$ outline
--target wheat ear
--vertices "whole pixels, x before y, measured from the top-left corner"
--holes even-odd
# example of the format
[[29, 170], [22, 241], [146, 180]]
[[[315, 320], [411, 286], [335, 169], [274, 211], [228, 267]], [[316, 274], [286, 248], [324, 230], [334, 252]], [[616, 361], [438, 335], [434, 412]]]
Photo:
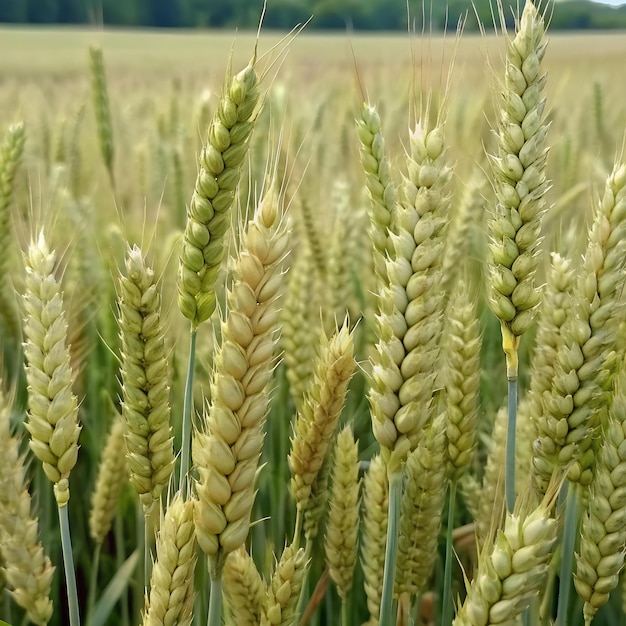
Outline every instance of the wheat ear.
[[578, 594], [585, 602], [583, 610], [586, 626], [590, 624], [597, 611], [608, 601], [610, 593], [618, 586], [620, 572], [624, 564], [624, 547], [626, 543], [626, 501], [624, 495], [626, 491], [626, 371], [623, 366], [616, 381], [612, 402], [598, 455], [586, 512], [582, 520], [579, 552], [577, 556], [577, 570], [574, 581]]
[[335, 584], [343, 605], [347, 602], [353, 582], [353, 573], [358, 551], [360, 484], [358, 477], [359, 468], [358, 451], [358, 443], [356, 443], [350, 426], [346, 426], [337, 436], [332, 475], [332, 485], [329, 500], [329, 511], [325, 543], [325, 552], [330, 575]]
[[24, 458], [19, 451], [19, 440], [12, 435], [9, 421], [10, 417], [11, 403], [2, 390], [0, 380], [0, 453], [2, 460], [0, 468], [0, 550], [4, 564], [3, 570], [12, 596], [18, 605], [25, 609], [29, 620], [39, 626], [44, 626], [51, 619], [53, 612], [53, 604], [50, 596], [54, 569], [48, 557], [44, 555], [43, 548], [38, 538], [38, 519], [33, 516], [31, 498], [29, 493]]
[[498, 531], [494, 544], [480, 555], [478, 567], [468, 591], [467, 596], [454, 621], [452, 626], [487, 626], [492, 624], [517, 623], [517, 619], [530, 605], [533, 598], [539, 594], [544, 584], [557, 536], [558, 524], [550, 514], [551, 505], [544, 502], [528, 516], [508, 513], [503, 530]]
[[[544, 294], [544, 301], [538, 316], [537, 331], [535, 342], [535, 347], [531, 361], [530, 384], [528, 393], [520, 404], [518, 412], [518, 431], [516, 457], [516, 467], [521, 470], [516, 475], [516, 493], [522, 493], [528, 485], [529, 473], [532, 481], [540, 477], [531, 471], [532, 459], [532, 445], [537, 436], [537, 423], [542, 413], [542, 398], [544, 393], [550, 389], [554, 375], [557, 351], [561, 340], [562, 329], [567, 317], [566, 313], [570, 305], [572, 288], [574, 283], [574, 271], [569, 260], [554, 252]], [[545, 493], [547, 482], [539, 489], [537, 493]]]
[[271, 579], [261, 614], [260, 626], [296, 626], [298, 618], [297, 607], [302, 585], [308, 566], [304, 549], [289, 545], [284, 550], [276, 566]]
[[156, 560], [152, 569], [149, 595], [147, 599], [147, 608], [143, 621], [143, 626], [161, 626], [170, 625], [188, 626], [192, 623], [194, 599], [194, 573], [196, 562], [196, 544], [193, 519], [194, 500], [184, 500], [179, 491], [169, 503], [156, 540]]
[[390, 235], [394, 246], [393, 259], [389, 259], [387, 265], [388, 282], [379, 293], [379, 312], [377, 322], [379, 340], [372, 358], [372, 381], [369, 397], [372, 410], [373, 431], [385, 455], [389, 456], [388, 469], [391, 474], [397, 472], [409, 451], [415, 448], [423, 427], [432, 417], [432, 399], [441, 330], [444, 295], [436, 286], [440, 282], [442, 258], [449, 200], [446, 188], [451, 173], [445, 161], [443, 121], [427, 131], [428, 120], [423, 120], [411, 134], [408, 173], [404, 183], [401, 203], [396, 212], [396, 234]]
[[25, 139], [25, 131], [23, 123], [19, 123], [10, 127], [4, 141], [0, 147], [0, 316], [7, 337], [16, 340], [20, 335], [20, 323], [15, 300], [13, 284], [11, 284], [9, 266], [11, 256], [13, 233], [11, 214], [11, 206], [14, 196], [15, 176], [24, 151]]
[[572, 294], [572, 302], [561, 330], [562, 341], [558, 349], [551, 388], [543, 394], [543, 411], [537, 424], [538, 436], [533, 447], [533, 471], [538, 475], [535, 484], [540, 489], [546, 485], [554, 471], [569, 466], [568, 479], [587, 487], [591, 482], [596, 452], [594, 442], [600, 423], [600, 416], [606, 411], [610, 386], [618, 324], [615, 312], [622, 307], [621, 294], [624, 284], [623, 271], [626, 246], [626, 166], [617, 164], [606, 182], [604, 194], [596, 210], [583, 263], [583, 267]]
[[402, 500], [396, 576], [396, 593], [415, 595], [423, 591], [428, 583], [437, 557], [437, 548], [443, 510], [447, 488], [446, 474], [447, 466], [446, 431], [447, 425], [444, 415], [439, 415], [426, 431], [415, 450], [408, 456], [406, 464], [406, 485]]
[[37, 242], [30, 245], [26, 259], [26, 289], [23, 300], [26, 315], [24, 325], [25, 342], [24, 349], [27, 362], [27, 376], [29, 396], [29, 411], [27, 428], [31, 436], [30, 447], [34, 454], [42, 461], [44, 472], [54, 485], [55, 498], [61, 508], [69, 501], [69, 475], [77, 460], [79, 432], [77, 399], [72, 392], [72, 378], [69, 350], [66, 344], [67, 326], [60, 286], [54, 275], [56, 256], [48, 247], [42, 234]]
[[148, 516], [168, 482], [173, 469], [174, 457], [170, 418], [168, 361], [161, 318], [161, 300], [153, 269], [147, 266], [140, 248], [135, 246], [125, 255], [126, 275], [121, 275], [119, 291], [119, 322], [121, 345], [122, 414], [125, 425], [125, 437], [128, 456], [128, 466], [130, 481], [140, 498], [144, 511]]
[[223, 572], [226, 599], [232, 613], [233, 623], [239, 626], [259, 626], [262, 608], [264, 604], [267, 592], [267, 588], [258, 571], [251, 556], [242, 547], [230, 554], [226, 560]]
[[548, 127], [544, 120], [545, 99], [543, 95], [546, 79], [541, 65], [547, 45], [543, 19], [532, 2], [527, 0], [513, 40], [508, 40], [505, 83], [500, 106], [500, 118], [498, 128], [498, 152], [492, 159], [497, 204], [495, 213], [489, 224], [491, 237], [490, 254], [490, 295], [492, 309], [501, 322], [505, 352], [509, 369], [514, 372], [518, 338], [531, 326], [541, 293], [535, 286], [534, 277], [538, 261], [539, 230], [545, 203], [544, 196], [548, 188], [545, 173], [547, 150], [544, 143]]
[[458, 281], [457, 288], [447, 305], [446, 328], [444, 335], [444, 357], [446, 365], [442, 374], [446, 390], [447, 446], [447, 458], [451, 479], [456, 480], [470, 466], [475, 449], [478, 424], [478, 399], [480, 380], [480, 363], [481, 341], [479, 324], [475, 310], [475, 305], [471, 301], [469, 291]]
[[120, 494], [128, 477], [128, 468], [124, 452], [125, 448], [124, 437], [125, 425], [120, 415], [116, 413], [104, 446], [96, 480], [96, 484], [92, 495], [89, 525], [90, 535], [97, 544], [101, 544], [110, 530], [118, 508], [118, 502]]
[[104, 65], [103, 53], [101, 48], [93, 47], [89, 48], [92, 89], [92, 94], [101, 153], [105, 165], [109, 174], [110, 179], [113, 186], [115, 182], [114, 171], [114, 149], [113, 132], [106, 77]]
[[366, 177], [366, 184], [370, 201], [370, 221], [369, 234], [374, 253], [374, 268], [376, 273], [383, 281], [387, 281], [386, 257], [393, 249], [389, 236], [393, 229], [394, 215], [397, 203], [397, 193], [391, 177], [391, 169], [389, 161], [385, 153], [385, 145], [381, 121], [376, 109], [373, 105], [364, 104], [361, 109], [361, 114], [356, 123], [358, 137], [361, 144], [360, 155], [361, 165]]
[[271, 191], [259, 204], [242, 238], [241, 247], [233, 271], [233, 283], [227, 294], [227, 313], [222, 325], [222, 342], [215, 356], [210, 403], [199, 431], [195, 433], [192, 448], [193, 461], [199, 475], [196, 485], [195, 523], [199, 546], [211, 559], [213, 577], [219, 578], [226, 554], [240, 548], [248, 535], [251, 513], [256, 493], [255, 482], [264, 436], [263, 428], [269, 400], [267, 387], [272, 377], [278, 322], [277, 300], [282, 277], [281, 266], [289, 247], [289, 235], [277, 197]]
[[364, 478], [363, 497], [363, 514], [361, 548], [361, 564], [364, 575], [364, 585], [371, 624], [377, 624], [380, 617], [380, 602], [382, 591], [388, 516], [388, 506], [389, 488], [386, 466], [381, 456], [376, 456], [371, 460], [369, 468]]
[[353, 336], [345, 324], [331, 338], [323, 337], [320, 353], [315, 366], [315, 374], [295, 422], [289, 457], [289, 463], [292, 475], [291, 487], [298, 511], [303, 513], [309, 505], [312, 485], [321, 469], [331, 440], [334, 434], [345, 399], [348, 385], [355, 368]]
[[321, 327], [319, 308], [311, 294], [317, 294], [318, 278], [307, 242], [302, 242], [290, 269], [281, 317], [282, 326], [281, 345], [283, 349], [286, 372], [291, 397], [297, 410], [301, 409], [303, 400], [309, 386], [313, 373], [315, 358], [315, 347], [319, 342]]
[[229, 69], [226, 79], [226, 84], [209, 130], [208, 141], [202, 150], [199, 160], [199, 169], [193, 194], [187, 210], [187, 221], [184, 233], [178, 273], [178, 301], [181, 312], [196, 326], [210, 317], [215, 308], [215, 287], [218, 272], [224, 253], [224, 238], [230, 223], [230, 213], [241, 174], [241, 168], [246, 155], [256, 116], [259, 93], [255, 56], [246, 67], [231, 78]]

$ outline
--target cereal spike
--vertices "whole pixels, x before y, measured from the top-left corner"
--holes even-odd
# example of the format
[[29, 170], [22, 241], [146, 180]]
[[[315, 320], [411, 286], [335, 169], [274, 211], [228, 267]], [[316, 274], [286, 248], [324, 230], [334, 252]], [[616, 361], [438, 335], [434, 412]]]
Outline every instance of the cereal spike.
[[178, 273], [178, 299], [179, 307], [184, 316], [191, 320], [194, 327], [209, 318], [216, 308], [215, 286], [220, 265], [223, 257], [225, 236], [230, 224], [230, 214], [256, 116], [259, 97], [258, 79], [254, 58], [247, 66], [232, 78], [225, 87], [209, 130], [208, 142], [200, 154], [199, 169], [194, 191], [187, 212], [187, 221], [184, 233]]
[[408, 593], [413, 596], [420, 593], [427, 587], [437, 556], [437, 548], [443, 508], [447, 489], [446, 470], [446, 421], [444, 415], [439, 415], [425, 432], [416, 449], [408, 456], [406, 464], [407, 481], [402, 500], [398, 546], [398, 560], [396, 570], [396, 594]]
[[467, 266], [468, 259], [472, 256], [471, 246], [472, 234], [477, 224], [480, 224], [484, 200], [484, 189], [486, 180], [481, 169], [476, 168], [472, 173], [467, 183], [463, 187], [458, 200], [454, 207], [446, 240], [445, 252], [443, 260], [444, 291], [450, 295], [455, 284], [461, 280], [463, 275], [462, 269]]
[[394, 251], [387, 263], [387, 282], [378, 294], [377, 332], [379, 339], [372, 357], [372, 378], [369, 398], [372, 411], [373, 432], [388, 460], [388, 471], [393, 474], [398, 472], [409, 451], [415, 448], [424, 426], [432, 420], [433, 397], [439, 352], [439, 341], [442, 329], [444, 294], [440, 287], [445, 233], [448, 221], [449, 195], [446, 190], [452, 172], [445, 161], [443, 120], [430, 131], [426, 128], [427, 120], [422, 120], [410, 135], [410, 153], [407, 160], [408, 174], [404, 181], [402, 199], [395, 216], [396, 233], [391, 235]]
[[598, 609], [608, 601], [610, 593], [618, 586], [620, 572], [624, 564], [624, 546], [626, 542], [626, 503], [623, 495], [626, 491], [626, 369], [622, 368], [616, 383], [607, 426], [604, 431], [588, 500], [587, 509], [582, 519], [580, 546], [577, 556], [577, 571], [574, 580], [579, 596], [586, 602], [583, 609], [586, 626], [590, 624]]
[[296, 626], [298, 617], [297, 606], [305, 573], [308, 569], [304, 548], [296, 549], [290, 545], [285, 548], [272, 576], [267, 592], [265, 602], [262, 609], [260, 626]]
[[39, 626], [44, 626], [51, 619], [53, 612], [53, 604], [50, 598], [54, 569], [48, 557], [44, 555], [41, 543], [38, 539], [38, 519], [33, 516], [31, 500], [27, 485], [27, 469], [24, 462], [24, 457], [19, 454], [19, 440], [12, 436], [10, 426], [10, 402], [3, 392], [0, 380], [0, 455], [2, 459], [0, 466], [0, 548], [4, 564], [4, 574], [12, 596], [18, 605], [27, 611], [28, 619]]
[[199, 476], [196, 486], [195, 522], [199, 546], [212, 560], [215, 575], [219, 575], [226, 555], [240, 547], [246, 540], [256, 493], [255, 484], [264, 437], [264, 424], [269, 402], [267, 387], [272, 378], [278, 323], [277, 302], [282, 275], [281, 267], [289, 246], [289, 234], [273, 191], [260, 201], [243, 237], [233, 272], [233, 283], [227, 294], [227, 314], [221, 329], [222, 343], [215, 354], [210, 403], [192, 443], [192, 457]]
[[130, 481], [139, 496], [145, 512], [149, 514], [169, 480], [174, 464], [174, 455], [170, 421], [169, 386], [169, 370], [163, 329], [161, 321], [161, 300], [153, 270], [147, 266], [139, 247], [135, 246], [126, 255], [126, 276], [122, 275], [120, 279], [119, 319], [121, 347], [122, 414], [125, 424], [125, 433]]
[[545, 140], [548, 128], [544, 115], [545, 103], [544, 90], [546, 77], [541, 65], [547, 45], [543, 19], [532, 2], [527, 0], [514, 37], [508, 41], [505, 81], [500, 109], [498, 136], [498, 153], [491, 157], [497, 203], [495, 213], [488, 223], [491, 236], [490, 253], [490, 304], [495, 315], [500, 319], [506, 353], [508, 347], [516, 352], [519, 338], [531, 326], [540, 298], [540, 291], [536, 288], [534, 278], [537, 266], [540, 226], [545, 204], [544, 196], [549, 187], [545, 174], [547, 151]]
[[311, 542], [318, 536], [323, 519], [327, 509], [329, 495], [328, 490], [328, 486], [334, 452], [331, 445], [327, 451], [321, 468], [311, 486], [311, 492], [309, 501], [305, 511], [303, 526], [305, 537], [307, 541]]
[[446, 365], [442, 374], [446, 390], [447, 450], [448, 469], [452, 479], [455, 480], [470, 466], [476, 445], [476, 434], [478, 426], [478, 399], [480, 379], [480, 361], [481, 341], [479, 324], [475, 311], [475, 304], [471, 302], [468, 288], [459, 281], [452, 297], [448, 304], [446, 318], [447, 330], [444, 334]]
[[624, 242], [626, 238], [626, 165], [616, 165], [606, 182], [605, 192], [596, 210], [594, 220], [590, 230], [582, 271], [578, 278], [561, 332], [562, 341], [558, 349], [551, 388], [543, 394], [543, 411], [538, 424], [538, 436], [533, 447], [533, 462], [534, 484], [541, 495], [555, 469], [569, 466], [568, 479], [587, 487], [591, 483], [597, 435], [602, 416], [607, 408], [618, 329], [619, 311], [623, 310], [622, 293], [624, 286]]
[[574, 282], [574, 271], [569, 260], [554, 252], [544, 294], [544, 302], [539, 312], [535, 345], [531, 361], [530, 385], [528, 392], [518, 408], [517, 427], [516, 466], [520, 471], [516, 472], [516, 493], [521, 493], [527, 488], [532, 461], [532, 445], [537, 436], [537, 421], [541, 418], [543, 394], [550, 389], [554, 374], [557, 351], [562, 338], [562, 331], [571, 300], [571, 293]]
[[230, 554], [226, 560], [223, 572], [223, 580], [226, 599], [233, 616], [233, 623], [239, 626], [258, 626], [261, 618], [261, 613], [267, 592], [266, 586], [259, 573], [250, 555], [242, 547]]
[[20, 322], [15, 300], [14, 289], [10, 279], [9, 265], [14, 236], [10, 209], [14, 194], [15, 175], [23, 154], [25, 142], [25, 131], [23, 123], [19, 123], [10, 127], [4, 141], [0, 147], [0, 316], [7, 338], [10, 337], [17, 341], [20, 336]]
[[346, 603], [353, 583], [353, 572], [356, 561], [358, 549], [359, 515], [359, 497], [360, 483], [358, 477], [359, 468], [358, 445], [355, 441], [350, 426], [346, 426], [337, 437], [332, 474], [332, 485], [329, 503], [329, 512], [325, 544], [326, 559], [330, 575], [336, 586], [341, 601]]
[[385, 143], [382, 131], [382, 124], [375, 106], [364, 104], [361, 109], [360, 119], [356, 121], [357, 134], [361, 144], [360, 155], [361, 165], [366, 177], [366, 183], [370, 204], [370, 224], [369, 233], [374, 252], [374, 267], [376, 273], [382, 281], [387, 281], [386, 256], [392, 253], [393, 247], [388, 233], [393, 232], [394, 215], [397, 203], [397, 193], [391, 177], [391, 170], [389, 161], [385, 153]]
[[101, 544], [110, 530], [114, 518], [117, 512], [119, 496], [128, 477], [128, 469], [124, 452], [125, 447], [124, 436], [125, 425], [120, 415], [116, 413], [103, 450], [94, 491], [92, 495], [90, 519], [89, 524], [90, 534], [96, 543]]
[[315, 347], [319, 342], [321, 327], [319, 309], [312, 294], [316, 294], [318, 278], [308, 245], [304, 242], [298, 248], [297, 254], [289, 273], [284, 305], [281, 314], [282, 325], [281, 346], [283, 348], [287, 379], [289, 383], [289, 388], [296, 410], [300, 410], [313, 375], [315, 359]]
[[54, 483], [54, 492], [59, 508], [67, 505], [70, 496], [69, 487], [69, 475], [78, 458], [78, 440], [81, 428], [78, 424], [78, 408], [77, 399], [72, 392], [72, 375], [69, 350], [67, 346], [67, 326], [60, 286], [54, 275], [56, 256], [54, 251], [50, 251], [42, 233], [37, 242], [31, 244], [25, 258], [26, 268], [25, 293], [23, 299], [25, 313], [24, 332], [25, 337], [24, 350], [27, 363], [26, 373], [28, 385], [29, 405], [28, 421], [26, 427], [31, 436], [30, 447], [33, 452], [43, 463], [43, 469], [50, 481]]
[[517, 514], [508, 514], [503, 530], [498, 531], [494, 544], [480, 555], [478, 567], [464, 602], [452, 626], [487, 626], [493, 624], [514, 623], [544, 586], [549, 562], [552, 557], [557, 536], [558, 524], [550, 515], [549, 504], [543, 503], [529, 515], [524, 517]]
[[365, 579], [364, 584], [370, 618], [370, 622], [377, 625], [380, 615], [380, 604], [381, 600], [388, 517], [388, 505], [389, 487], [385, 462], [381, 456], [376, 456], [371, 460], [369, 468], [364, 478], [363, 501], [363, 528], [361, 546], [361, 563]]
[[156, 560], [152, 570], [147, 608], [143, 621], [143, 626], [159, 626], [169, 624], [176, 624], [180, 626], [188, 626], [192, 623], [194, 599], [194, 573], [196, 562], [196, 545], [193, 518], [193, 500], [183, 500], [179, 491], [168, 506], [156, 540]]
[[312, 485], [321, 469], [343, 407], [348, 385], [356, 365], [353, 354], [354, 348], [353, 336], [345, 324], [330, 339], [324, 336], [315, 369], [315, 375], [301, 409], [296, 418], [289, 457], [289, 463], [291, 470], [291, 488], [298, 510], [306, 511], [309, 504]]
[[101, 48], [91, 46], [89, 50], [93, 100], [101, 152], [103, 159], [113, 185], [115, 180], [114, 173], [114, 148], [113, 133], [106, 77], [104, 65], [103, 53]]

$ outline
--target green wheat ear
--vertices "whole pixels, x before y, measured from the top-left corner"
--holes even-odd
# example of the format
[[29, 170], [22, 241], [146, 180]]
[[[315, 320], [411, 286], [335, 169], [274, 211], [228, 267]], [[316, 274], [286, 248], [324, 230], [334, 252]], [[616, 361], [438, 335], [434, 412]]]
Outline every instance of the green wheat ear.
[[114, 144], [112, 122], [102, 48], [90, 47], [89, 52], [92, 89], [92, 94], [102, 158], [109, 174], [112, 185], [115, 186], [114, 165]]

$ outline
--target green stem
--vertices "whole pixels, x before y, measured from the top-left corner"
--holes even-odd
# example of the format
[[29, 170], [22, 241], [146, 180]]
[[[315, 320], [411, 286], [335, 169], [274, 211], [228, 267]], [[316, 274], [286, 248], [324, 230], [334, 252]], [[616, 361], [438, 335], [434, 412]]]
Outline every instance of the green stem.
[[[126, 558], [125, 554], [123, 522], [122, 517], [118, 511], [115, 517], [114, 527], [115, 543], [115, 559], [118, 571], [121, 568]], [[129, 626], [130, 622], [129, 614], [129, 610], [127, 598], [128, 594], [127, 593], [121, 596], [121, 626]]]
[[221, 626], [222, 600], [222, 584], [221, 577], [211, 579], [211, 588], [209, 604], [209, 609], [207, 626]]
[[96, 547], [93, 559], [90, 575], [89, 591], [88, 595], [87, 612], [87, 622], [89, 623], [91, 620], [97, 587], [98, 573], [101, 550], [101, 544], [99, 543]]
[[559, 587], [556, 626], [567, 626], [567, 622], [568, 610], [572, 584], [572, 573], [574, 554], [575, 541], [577, 532], [578, 520], [578, 508], [577, 495], [575, 485], [565, 484], [568, 489], [566, 505], [565, 522], [563, 532], [563, 538], [559, 578]]
[[[145, 558], [138, 561], [137, 582], [134, 586], [134, 607], [135, 613], [140, 612], [144, 605], [145, 591], [150, 588], [146, 586], [145, 565]], [[146, 539], [145, 534], [145, 518], [143, 512], [143, 507], [137, 499], [136, 504], [135, 524], [136, 542], [138, 550], [141, 550], [141, 546], [145, 546]], [[145, 547], [144, 552], [145, 555]]]
[[70, 626], [80, 626], [80, 620], [77, 589], [72, 550], [68, 513], [68, 505], [58, 507], [62, 549], [66, 583], [69, 612], [69, 622]]
[[380, 610], [380, 626], [395, 626], [396, 620], [393, 610], [393, 597], [397, 556], [398, 524], [399, 520], [402, 490], [402, 471], [396, 471], [389, 478], [389, 499], [388, 522], [382, 595]]
[[351, 613], [349, 609], [349, 605], [347, 601], [342, 599], [341, 606], [341, 626], [351, 626]]
[[301, 508], [298, 508], [297, 511], [294, 531], [293, 544], [296, 549], [298, 548], [302, 531], [304, 518], [304, 514]]
[[[296, 613], [298, 615], [302, 615], [305, 608], [305, 603], [308, 597], [308, 591], [310, 567], [307, 567], [304, 572], [300, 594], [298, 601]], [[309, 562], [313, 551], [313, 542], [307, 536], [305, 546], [305, 562]]]
[[152, 522], [151, 521], [151, 517], [144, 509], [144, 586], [146, 590], [150, 589], [150, 580], [152, 568], [151, 548], [152, 542], [151, 538], [153, 534]]
[[517, 376], [508, 378], [508, 419], [506, 449], [506, 464], [505, 485], [507, 508], [509, 513], [513, 513], [516, 499], [515, 492], [515, 460], [516, 438], [517, 406]]
[[192, 326], [190, 336], [190, 345], [188, 365], [184, 399], [183, 412], [180, 473], [179, 486], [182, 489], [189, 471], [191, 446], [191, 420], [193, 393], [193, 380], [195, 361], [197, 327]]
[[444, 568], [444, 586], [442, 612], [442, 626], [450, 626], [452, 623], [453, 613], [452, 592], [451, 588], [452, 584], [452, 572], [453, 534], [456, 505], [456, 496], [457, 484], [455, 479], [450, 483], [449, 495], [448, 522], [446, 540], [445, 567]]

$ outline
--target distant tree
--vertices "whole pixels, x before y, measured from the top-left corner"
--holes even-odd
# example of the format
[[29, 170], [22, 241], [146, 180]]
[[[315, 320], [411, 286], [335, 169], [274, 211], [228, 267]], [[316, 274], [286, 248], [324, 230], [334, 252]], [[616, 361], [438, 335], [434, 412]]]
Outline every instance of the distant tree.
[[180, 26], [182, 22], [182, 7], [179, 0], [153, 0], [149, 5], [149, 20], [151, 26], [168, 28]]
[[32, 23], [54, 23], [58, 21], [58, 4], [57, 0], [27, 0], [26, 11], [26, 20]]
[[85, 23], [89, 18], [88, 13], [86, 8], [86, 4], [84, 0], [57, 0], [58, 4], [58, 9], [57, 18], [60, 23]]
[[26, 6], [24, 0], [2, 0], [0, 3], [0, 22], [15, 23], [25, 21], [26, 17]]

